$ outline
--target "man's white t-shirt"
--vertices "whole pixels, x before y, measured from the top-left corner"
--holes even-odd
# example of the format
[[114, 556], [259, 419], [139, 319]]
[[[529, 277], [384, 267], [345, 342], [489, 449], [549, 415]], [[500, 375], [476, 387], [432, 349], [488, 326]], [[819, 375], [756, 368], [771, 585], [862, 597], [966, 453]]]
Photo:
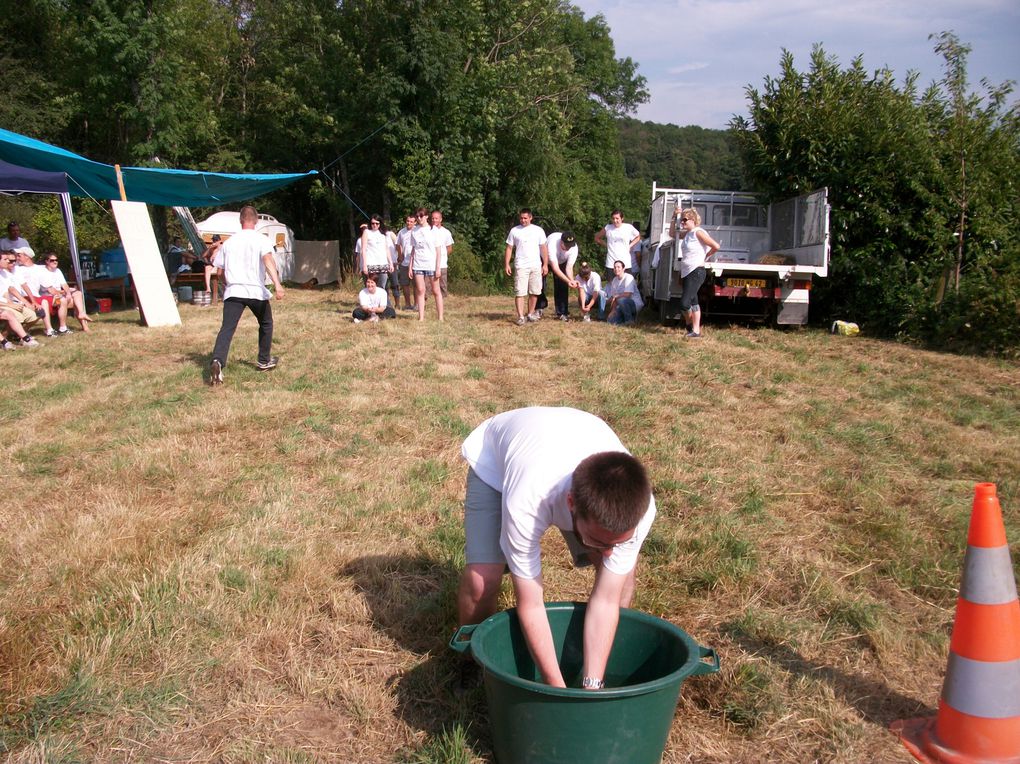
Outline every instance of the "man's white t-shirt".
[[[513, 575], [533, 580], [541, 574], [541, 537], [551, 525], [570, 532], [573, 524], [567, 501], [575, 467], [591, 454], [607, 451], [629, 452], [606, 423], [592, 414], [571, 408], [531, 407], [502, 413], [483, 422], [468, 436], [462, 447], [462, 455], [482, 481], [502, 494], [501, 548]], [[623, 575], [630, 572], [636, 564], [638, 554], [656, 513], [653, 497], [632, 538], [616, 547], [603, 563], [610, 572]]]
[[607, 254], [605, 264], [607, 268], [612, 268], [617, 259], [623, 262], [626, 269], [630, 269], [632, 265], [630, 242], [639, 235], [638, 230], [628, 223], [624, 223], [618, 228], [611, 223], [604, 228], [607, 245]]
[[634, 300], [638, 312], [643, 308], [644, 304], [637, 286], [635, 278], [630, 274], [625, 273], [620, 277], [614, 277], [610, 284], [608, 291], [608, 297], [617, 296], [629, 292], [630, 298]]
[[601, 276], [593, 270], [586, 280], [578, 278], [580, 285], [585, 291], [586, 299], [590, 299], [595, 294], [602, 289]]
[[516, 269], [533, 268], [540, 268], [542, 263], [541, 254], [541, 246], [547, 243], [546, 234], [542, 228], [532, 223], [526, 226], [519, 225], [510, 230], [505, 243], [514, 248], [514, 265]]
[[19, 290], [23, 292], [22, 285], [27, 285], [30, 292], [33, 297], [39, 297], [40, 293], [40, 285], [41, 271], [47, 271], [46, 267], [38, 264], [34, 264], [30, 266], [17, 265], [14, 269], [14, 279]]
[[403, 259], [400, 264], [406, 268], [409, 264], [413, 246], [411, 235], [412, 231], [405, 226], [396, 234], [397, 238], [396, 247], [399, 253], [403, 253]]
[[9, 288], [13, 286], [18, 294], [21, 294], [20, 285], [15, 283], [15, 278], [13, 272], [0, 267], [0, 301], [5, 302], [11, 302], [11, 297], [9, 293]]
[[373, 294], [366, 288], [359, 292], [359, 304], [363, 309], [376, 308], [386, 308], [388, 302], [386, 290], [382, 289], [377, 286]]
[[561, 247], [562, 232], [556, 232], [549, 235], [546, 242], [550, 259], [555, 258], [558, 264], [564, 272], [572, 267], [578, 256], [579, 252], [578, 247], [576, 243], [564, 251]]
[[272, 296], [265, 285], [266, 271], [262, 256], [273, 252], [273, 245], [266, 236], [252, 229], [244, 229], [228, 238], [215, 254], [213, 265], [224, 270], [226, 286], [224, 293], [224, 300], [233, 297], [260, 300], [268, 300]]
[[440, 260], [439, 269], [448, 269], [448, 260], [449, 252], [448, 247], [453, 247], [454, 241], [451, 232], [443, 226], [433, 228], [433, 232], [437, 246], [440, 248]]

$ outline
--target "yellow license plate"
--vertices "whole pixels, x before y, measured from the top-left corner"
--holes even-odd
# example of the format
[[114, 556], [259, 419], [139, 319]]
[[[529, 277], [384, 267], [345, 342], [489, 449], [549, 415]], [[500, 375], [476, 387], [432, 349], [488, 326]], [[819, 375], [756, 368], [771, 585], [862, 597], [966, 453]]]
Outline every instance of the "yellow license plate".
[[765, 288], [767, 284], [765, 279], [732, 278], [727, 278], [726, 283], [728, 287], [757, 288]]

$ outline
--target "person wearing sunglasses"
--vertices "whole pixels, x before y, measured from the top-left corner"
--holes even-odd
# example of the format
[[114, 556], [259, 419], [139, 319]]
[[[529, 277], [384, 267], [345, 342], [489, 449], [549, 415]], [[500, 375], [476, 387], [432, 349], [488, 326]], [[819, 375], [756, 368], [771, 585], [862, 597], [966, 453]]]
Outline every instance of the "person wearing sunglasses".
[[639, 552], [654, 519], [656, 509], [649, 479], [640, 461], [630, 454], [610, 427], [594, 414], [571, 408], [532, 407], [503, 412], [481, 423], [465, 440], [461, 453], [469, 465], [464, 506], [466, 566], [458, 589], [458, 616], [461, 625], [478, 624], [496, 612], [504, 572], [510, 572], [524, 638], [545, 683], [562, 688], [575, 677], [564, 677], [557, 660], [546, 611], [541, 571], [541, 538], [554, 525], [564, 537], [575, 567], [595, 566], [594, 582], [585, 616], [583, 644], [583, 677], [577, 678], [584, 689], [601, 690], [621, 608], [629, 606], [635, 589], [635, 570]]
[[57, 310], [59, 322], [58, 334], [63, 335], [71, 332], [66, 323], [69, 305], [74, 305], [75, 313], [83, 332], [90, 332], [89, 325], [93, 320], [87, 313], [82, 294], [79, 290], [70, 287], [59, 267], [59, 259], [53, 252], [47, 254], [43, 262], [44, 267], [41, 271], [39, 277], [40, 294], [43, 298], [51, 297]]
[[370, 218], [369, 224], [363, 231], [361, 235], [361, 270], [363, 282], [367, 282], [368, 275], [374, 276], [377, 284], [382, 290], [386, 292], [389, 276], [394, 267], [392, 256], [392, 248], [380, 215], [374, 213]]

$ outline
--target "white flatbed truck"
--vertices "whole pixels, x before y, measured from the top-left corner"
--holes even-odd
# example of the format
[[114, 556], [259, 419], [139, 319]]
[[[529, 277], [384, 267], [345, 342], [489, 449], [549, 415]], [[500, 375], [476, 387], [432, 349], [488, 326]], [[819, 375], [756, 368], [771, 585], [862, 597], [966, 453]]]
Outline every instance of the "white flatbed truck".
[[702, 226], [720, 245], [720, 250], [706, 262], [707, 277], [698, 298], [704, 315], [761, 319], [781, 325], [804, 325], [807, 321], [812, 280], [827, 276], [830, 256], [829, 207], [825, 188], [795, 198], [765, 206], [754, 193], [664, 188], [653, 183], [648, 244], [641, 260], [641, 290], [645, 297], [655, 301], [664, 324], [683, 321], [679, 305], [681, 293], [679, 253], [682, 228], [672, 237], [668, 234], [675, 207], [696, 209], [702, 217]]

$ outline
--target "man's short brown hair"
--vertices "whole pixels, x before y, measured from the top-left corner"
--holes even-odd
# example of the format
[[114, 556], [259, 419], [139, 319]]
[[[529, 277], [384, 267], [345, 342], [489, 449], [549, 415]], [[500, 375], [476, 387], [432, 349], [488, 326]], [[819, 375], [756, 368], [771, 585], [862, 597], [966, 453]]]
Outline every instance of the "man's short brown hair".
[[609, 451], [592, 454], [580, 462], [574, 470], [571, 490], [577, 515], [612, 533], [624, 533], [635, 528], [647, 510], [651, 497], [651, 485], [643, 465], [633, 456], [624, 452]]

